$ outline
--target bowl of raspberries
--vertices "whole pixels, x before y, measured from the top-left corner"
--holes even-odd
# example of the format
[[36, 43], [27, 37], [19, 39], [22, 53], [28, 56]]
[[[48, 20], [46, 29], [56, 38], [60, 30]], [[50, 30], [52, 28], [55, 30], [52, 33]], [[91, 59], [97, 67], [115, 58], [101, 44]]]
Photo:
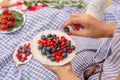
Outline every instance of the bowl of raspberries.
[[21, 28], [24, 22], [25, 22], [25, 18], [24, 13], [18, 10], [13, 10], [3, 9], [5, 10], [1, 10], [0, 13], [0, 33], [10, 33], [15, 31]]
[[49, 65], [52, 66], [61, 66], [66, 64], [70, 62], [75, 56], [76, 50], [75, 43], [66, 33], [54, 30], [46, 30], [44, 31], [39, 33], [34, 37], [33, 38], [32, 43], [31, 41], [32, 46], [33, 56], [43, 64]]

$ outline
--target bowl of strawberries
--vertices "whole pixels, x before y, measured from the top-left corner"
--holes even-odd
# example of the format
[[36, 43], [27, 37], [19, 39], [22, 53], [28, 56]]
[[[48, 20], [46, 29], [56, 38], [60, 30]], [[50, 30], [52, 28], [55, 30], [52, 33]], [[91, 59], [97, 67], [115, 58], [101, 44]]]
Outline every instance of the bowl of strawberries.
[[19, 10], [11, 10], [5, 9], [1, 11], [0, 12], [0, 33], [9, 33], [14, 32], [19, 29], [21, 28], [25, 21], [25, 16], [23, 12]]

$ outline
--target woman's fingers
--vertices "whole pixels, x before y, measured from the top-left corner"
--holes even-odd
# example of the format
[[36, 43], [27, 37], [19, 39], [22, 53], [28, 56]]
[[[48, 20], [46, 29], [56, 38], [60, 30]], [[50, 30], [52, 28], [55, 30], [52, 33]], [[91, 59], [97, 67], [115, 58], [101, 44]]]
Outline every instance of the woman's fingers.
[[73, 35], [80, 36], [84, 36], [85, 37], [86, 36], [86, 32], [81, 30], [82, 31], [78, 30], [72, 30], [69, 32]]
[[72, 24], [71, 20], [69, 20], [65, 22], [62, 26], [62, 28], [66, 28], [68, 26]]

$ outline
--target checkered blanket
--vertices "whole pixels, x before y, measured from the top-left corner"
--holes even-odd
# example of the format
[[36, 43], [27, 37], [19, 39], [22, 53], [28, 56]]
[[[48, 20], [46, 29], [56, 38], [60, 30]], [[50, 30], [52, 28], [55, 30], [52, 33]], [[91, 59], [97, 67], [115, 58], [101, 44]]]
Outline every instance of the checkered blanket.
[[[71, 13], [75, 12], [79, 12], [84, 13], [85, 11], [85, 9], [80, 9], [69, 7], [64, 7], [64, 8], [60, 10], [51, 8], [44, 8], [40, 10], [33, 12], [29, 12], [25, 13], [26, 18], [26, 22], [25, 23], [21, 29], [13, 33], [7, 34], [0, 34], [0, 80], [58, 80], [57, 76], [53, 73], [47, 69], [42, 65], [33, 57], [32, 58], [27, 64], [19, 66], [18, 68], [15, 67], [15, 63], [13, 60], [12, 56], [14, 51], [19, 44], [25, 41], [29, 41], [33, 39], [31, 38], [41, 31], [46, 30], [58, 30], [62, 31], [61, 26], [69, 17]], [[100, 43], [95, 39], [86, 38], [71, 36], [73, 40], [77, 43], [77, 53], [81, 52], [80, 51], [85, 49], [96, 50], [96, 48], [98, 48]], [[119, 13], [120, 9], [116, 6], [119, 6], [119, 3], [114, 1], [112, 6], [106, 9], [105, 18], [104, 17], [104, 22], [111, 22], [116, 24], [117, 23], [120, 21]], [[89, 42], [89, 46], [84, 46], [87, 42], [87, 45]]]

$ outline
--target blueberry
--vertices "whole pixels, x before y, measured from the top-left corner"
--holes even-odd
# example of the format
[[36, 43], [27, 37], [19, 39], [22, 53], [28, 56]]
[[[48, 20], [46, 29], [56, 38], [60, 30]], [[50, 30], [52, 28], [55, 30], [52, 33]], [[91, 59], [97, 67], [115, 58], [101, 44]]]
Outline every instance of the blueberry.
[[70, 46], [71, 44], [70, 40], [69, 42], [68, 40], [66, 43], [66, 46]]
[[23, 59], [20, 61], [24, 62], [26, 60]]
[[28, 49], [29, 47], [27, 44], [26, 48]]
[[48, 40], [52, 40], [53, 38], [54, 37], [49, 37]]
[[50, 57], [51, 62], [52, 61], [55, 61], [57, 59], [54, 57]]
[[75, 50], [75, 46], [73, 45], [72, 44], [70, 48], [72, 49], [70, 50]]
[[41, 52], [43, 55], [46, 55], [46, 50], [44, 49], [42, 49]]
[[48, 34], [47, 37], [48, 38], [52, 37], [52, 34]]
[[65, 27], [67, 28], [64, 28], [64, 32], [66, 33], [70, 31], [69, 27]]
[[19, 57], [22, 57], [22, 54], [19, 54]]
[[58, 48], [59, 47], [62, 45], [58, 44]]
[[45, 40], [46, 38], [45, 34], [44, 36], [43, 34], [41, 37], [42, 40]]
[[51, 54], [47, 54], [47, 58], [51, 58], [53, 56]]
[[56, 37], [58, 35], [54, 34], [53, 33], [53, 37]]
[[30, 53], [30, 49], [29, 50], [28, 48], [27, 53]]
[[65, 52], [63, 52], [62, 55], [65, 59], [67, 57], [67, 53]]
[[52, 52], [56, 52], [56, 48], [54, 48], [50, 51]]
[[22, 50], [23, 48], [24, 47], [20, 46], [19, 49]]
[[49, 51], [52, 49], [49, 47], [47, 47], [46, 50]]
[[47, 51], [45, 53], [46, 55], [51, 53]]
[[57, 51], [61, 50], [60, 49], [60, 47], [57, 47]]
[[67, 49], [65, 48], [62, 50], [65, 52], [67, 52]]
[[57, 44], [59, 44], [59, 39], [58, 39], [54, 42]]
[[39, 50], [43, 49], [43, 47], [44, 46], [40, 45], [38, 47]]
[[26, 53], [28, 57], [30, 54], [30, 53]]

